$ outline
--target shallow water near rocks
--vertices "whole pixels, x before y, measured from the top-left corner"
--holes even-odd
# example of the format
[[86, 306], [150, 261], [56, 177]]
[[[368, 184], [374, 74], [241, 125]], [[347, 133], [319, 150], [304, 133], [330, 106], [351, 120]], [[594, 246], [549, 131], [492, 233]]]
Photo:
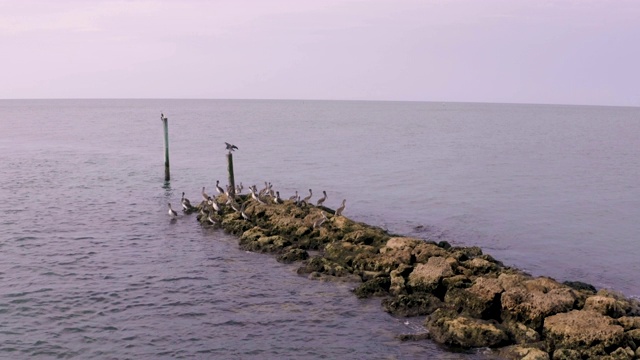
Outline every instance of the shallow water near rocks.
[[[420, 318], [398, 319], [383, 312], [378, 299], [359, 300], [350, 292], [354, 284], [313, 281], [295, 274], [296, 266], [277, 263], [272, 256], [240, 251], [235, 237], [197, 224], [194, 215], [168, 219], [166, 202], [178, 208], [182, 190], [195, 203], [203, 185], [211, 194], [216, 180], [226, 183], [225, 140], [240, 147], [234, 154], [235, 181], [250, 185], [271, 181], [284, 197], [312, 188], [315, 194], [328, 191], [327, 207], [336, 207], [347, 198], [346, 216], [402, 234], [466, 245], [476, 245], [505, 263], [560, 280], [580, 280], [635, 296], [640, 294], [637, 241], [640, 189], [637, 180], [640, 170], [639, 109], [559, 106], [362, 102], [155, 100], [4, 100], [0, 101], [1, 225], [0, 357], [17, 358], [382, 358], [487, 359], [493, 356], [483, 350], [455, 354], [428, 341], [400, 342], [394, 335], [422, 331]], [[172, 182], [163, 183], [163, 147], [161, 111], [169, 118]]]

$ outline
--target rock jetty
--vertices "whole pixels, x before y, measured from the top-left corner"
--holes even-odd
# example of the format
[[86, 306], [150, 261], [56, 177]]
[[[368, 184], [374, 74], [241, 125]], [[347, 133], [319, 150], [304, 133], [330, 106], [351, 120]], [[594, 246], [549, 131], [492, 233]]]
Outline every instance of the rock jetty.
[[[250, 196], [236, 194], [234, 205], [244, 205], [244, 214], [228, 206], [216, 212], [205, 201], [195, 207], [198, 221], [205, 226], [218, 226], [239, 237], [239, 247], [249, 251], [274, 254], [281, 263], [299, 262], [298, 273], [314, 279], [356, 281], [355, 295], [359, 297], [381, 297], [383, 310], [400, 317], [425, 317], [424, 324], [429, 333], [401, 335], [399, 339], [428, 339], [455, 348], [491, 347], [505, 359], [640, 359], [640, 303], [615, 292], [604, 290], [597, 291], [593, 286], [579, 282], [559, 282], [549, 277], [534, 277], [520, 270], [506, 266], [477, 247], [452, 246], [446, 242], [437, 243], [416, 238], [394, 235], [380, 228], [351, 220], [344, 216], [336, 216], [333, 209], [289, 200], [279, 204], [267, 196], [258, 201]], [[219, 195], [216, 200], [223, 205], [228, 200], [226, 195]]]

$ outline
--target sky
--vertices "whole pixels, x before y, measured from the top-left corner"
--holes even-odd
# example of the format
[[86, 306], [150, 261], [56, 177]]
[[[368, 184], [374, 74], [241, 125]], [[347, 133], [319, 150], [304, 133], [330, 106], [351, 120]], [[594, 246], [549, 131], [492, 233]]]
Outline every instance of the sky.
[[0, 99], [65, 98], [296, 99], [473, 102], [640, 106], [640, 1], [630, 0], [211, 0], [116, 0], [0, 0]]

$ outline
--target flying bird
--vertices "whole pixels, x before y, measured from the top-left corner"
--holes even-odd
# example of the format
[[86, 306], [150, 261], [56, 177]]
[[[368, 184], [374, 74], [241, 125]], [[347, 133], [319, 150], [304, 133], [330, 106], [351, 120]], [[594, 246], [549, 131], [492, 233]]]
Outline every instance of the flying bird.
[[234, 145], [227, 142], [225, 142], [226, 146], [226, 150], [228, 150], [230, 152], [235, 150], [239, 148], [238, 147]]

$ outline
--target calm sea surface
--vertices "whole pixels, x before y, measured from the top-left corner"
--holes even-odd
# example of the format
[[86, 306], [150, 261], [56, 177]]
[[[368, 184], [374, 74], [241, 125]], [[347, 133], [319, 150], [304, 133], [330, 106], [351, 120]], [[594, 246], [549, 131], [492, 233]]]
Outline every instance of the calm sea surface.
[[[358, 300], [350, 291], [354, 284], [312, 281], [295, 274], [296, 266], [277, 263], [272, 256], [239, 251], [236, 239], [220, 231], [199, 226], [193, 216], [183, 216], [172, 222], [166, 213], [168, 200], [178, 209], [181, 191], [195, 203], [203, 185], [212, 191], [216, 180], [226, 183], [225, 140], [240, 147], [234, 156], [235, 181], [248, 185], [272, 182], [284, 197], [312, 188], [316, 194], [328, 192], [327, 206], [336, 207], [347, 198], [346, 216], [401, 234], [479, 247], [507, 264], [561, 280], [579, 280], [634, 296], [640, 295], [640, 180], [640, 108], [527, 105], [377, 102], [183, 100], [0, 100], [0, 359], [61, 358], [139, 359], [184, 358], [262, 359], [266, 358], [489, 359], [493, 355], [480, 351], [463, 354], [449, 352], [428, 341], [399, 342], [394, 335], [421, 331], [421, 318], [398, 319], [383, 312], [378, 299]], [[163, 138], [160, 111], [169, 118], [172, 181], [163, 184]]]

